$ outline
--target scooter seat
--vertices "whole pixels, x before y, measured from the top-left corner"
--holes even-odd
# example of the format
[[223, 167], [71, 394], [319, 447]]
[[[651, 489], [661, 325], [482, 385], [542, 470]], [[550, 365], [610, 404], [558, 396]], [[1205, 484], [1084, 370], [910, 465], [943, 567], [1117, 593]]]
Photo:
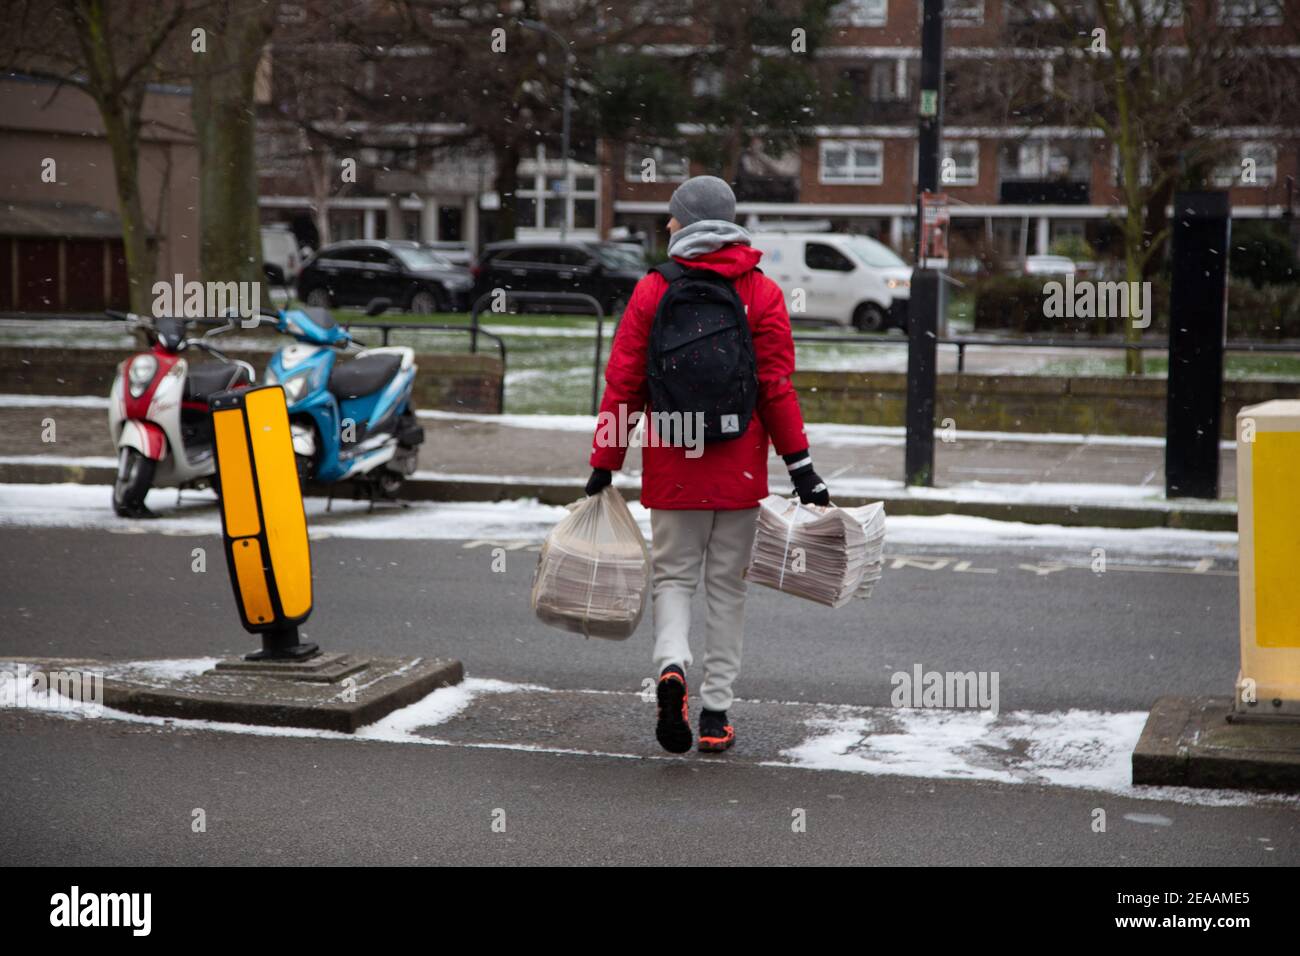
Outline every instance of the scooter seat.
[[186, 401], [206, 403], [212, 394], [251, 383], [246, 367], [218, 362], [209, 362], [189, 367], [186, 383]]
[[359, 357], [347, 362], [336, 364], [328, 380], [328, 390], [339, 399], [353, 399], [376, 392], [389, 383], [400, 369], [402, 359], [399, 355], [377, 354]]

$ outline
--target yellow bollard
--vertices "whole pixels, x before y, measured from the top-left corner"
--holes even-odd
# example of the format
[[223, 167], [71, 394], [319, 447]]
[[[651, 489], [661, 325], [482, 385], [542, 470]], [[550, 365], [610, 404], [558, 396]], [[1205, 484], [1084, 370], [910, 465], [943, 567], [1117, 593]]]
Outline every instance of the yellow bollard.
[[262, 634], [263, 650], [245, 656], [248, 660], [309, 658], [319, 652], [317, 645], [299, 643], [297, 627], [306, 620], [312, 609], [311, 563], [305, 515], [283, 389], [278, 385], [219, 393], [211, 398], [215, 453], [220, 484], [223, 533], [226, 556], [242, 624], [249, 632]]
[[1241, 664], [1232, 717], [1275, 716], [1300, 717], [1300, 493], [1300, 400], [1276, 400], [1241, 409], [1237, 417], [1237, 483], [1238, 505]]

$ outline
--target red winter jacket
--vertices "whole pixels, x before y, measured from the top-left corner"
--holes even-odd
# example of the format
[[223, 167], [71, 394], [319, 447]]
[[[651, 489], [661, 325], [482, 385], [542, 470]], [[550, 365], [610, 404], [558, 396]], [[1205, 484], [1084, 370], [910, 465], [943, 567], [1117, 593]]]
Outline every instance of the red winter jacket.
[[[688, 447], [642, 444], [643, 471], [641, 503], [648, 508], [730, 510], [752, 508], [768, 494], [767, 467], [769, 437], [780, 455], [803, 450], [808, 446], [798, 400], [790, 378], [794, 370], [794, 349], [788, 315], [781, 290], [775, 282], [753, 269], [763, 254], [744, 244], [731, 244], [692, 259], [676, 259], [685, 266], [717, 272], [732, 280], [741, 301], [745, 304], [755, 352], [759, 387], [755, 412], [745, 433], [737, 438], [705, 444], [699, 457], [687, 457]], [[665, 278], [653, 271], [638, 283], [618, 325], [606, 371], [606, 388], [601, 405], [602, 421], [608, 413], [623, 421], [634, 412], [649, 412], [646, 373], [648, 338], [659, 301], [668, 287]], [[591, 467], [618, 471], [625, 459], [625, 443], [601, 447], [599, 423], [590, 461]]]

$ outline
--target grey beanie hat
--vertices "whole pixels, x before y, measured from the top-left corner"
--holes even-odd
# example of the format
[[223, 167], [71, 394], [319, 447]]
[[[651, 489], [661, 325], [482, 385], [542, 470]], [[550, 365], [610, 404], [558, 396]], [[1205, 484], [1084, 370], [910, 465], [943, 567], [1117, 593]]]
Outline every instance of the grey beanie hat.
[[703, 220], [716, 220], [735, 221], [736, 198], [731, 188], [724, 180], [714, 176], [705, 175], [691, 178], [681, 184], [672, 194], [669, 205], [670, 214], [684, 227]]

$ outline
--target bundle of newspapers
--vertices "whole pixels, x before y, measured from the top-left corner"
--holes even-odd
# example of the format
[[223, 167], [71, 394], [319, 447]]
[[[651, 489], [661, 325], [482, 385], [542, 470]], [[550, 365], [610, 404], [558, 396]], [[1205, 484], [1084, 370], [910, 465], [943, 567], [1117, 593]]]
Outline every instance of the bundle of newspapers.
[[853, 508], [825, 507], [801, 504], [796, 500], [771, 495], [760, 503], [759, 518], [747, 578], [751, 581], [831, 607], [841, 607], [855, 597], [869, 598], [882, 573], [885, 518], [883, 502]]
[[548, 625], [587, 636], [621, 640], [633, 634], [641, 618], [649, 589], [649, 555], [642, 533], [621, 495], [609, 486], [599, 493], [576, 502], [546, 538], [537, 564], [530, 602], [537, 617]]

